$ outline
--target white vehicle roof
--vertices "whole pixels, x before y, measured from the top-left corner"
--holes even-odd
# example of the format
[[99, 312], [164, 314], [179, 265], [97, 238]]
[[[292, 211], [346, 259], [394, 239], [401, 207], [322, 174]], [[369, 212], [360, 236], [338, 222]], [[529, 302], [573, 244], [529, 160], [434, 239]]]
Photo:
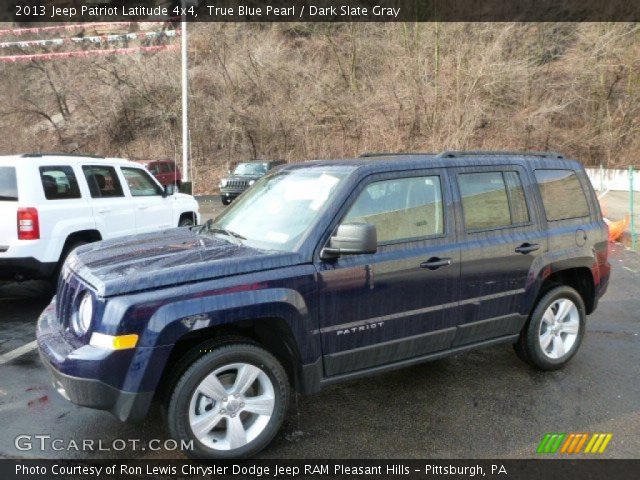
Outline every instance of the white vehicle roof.
[[5, 166], [17, 166], [21, 164], [51, 165], [58, 164], [62, 162], [66, 164], [85, 163], [89, 162], [93, 164], [102, 165], [115, 165], [136, 167], [140, 168], [142, 164], [122, 158], [110, 157], [105, 157], [89, 155], [65, 154], [33, 153], [35, 154], [21, 154], [0, 156], [0, 165]]

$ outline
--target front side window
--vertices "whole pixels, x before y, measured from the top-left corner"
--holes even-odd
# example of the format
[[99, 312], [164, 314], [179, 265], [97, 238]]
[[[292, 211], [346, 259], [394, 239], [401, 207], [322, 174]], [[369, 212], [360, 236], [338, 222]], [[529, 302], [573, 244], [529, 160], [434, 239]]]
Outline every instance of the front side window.
[[589, 216], [590, 212], [585, 193], [575, 172], [571, 170], [551, 169], [547, 170], [541, 169], [537, 169], [535, 174], [540, 190], [546, 214], [547, 220], [552, 221]]
[[166, 163], [160, 163], [160, 172], [163, 173], [172, 173], [174, 170], [173, 165], [174, 164], [165, 162]]
[[332, 167], [317, 167], [283, 171], [262, 178], [209, 225], [206, 230], [212, 233], [234, 237], [239, 241], [260, 248], [287, 251], [293, 251], [309, 229], [321, 215], [332, 197], [348, 175], [355, 169], [350, 166], [336, 166]]
[[39, 168], [41, 181], [46, 199], [50, 200], [71, 199], [81, 198], [81, 195], [74, 171], [70, 166], [44, 166]]
[[132, 196], [136, 197], [139, 196], [149, 196], [162, 195], [162, 191], [158, 185], [154, 182], [147, 172], [140, 169], [124, 167], [121, 169], [130, 190]]
[[341, 223], [368, 223], [376, 226], [378, 243], [382, 244], [397, 241], [408, 241], [414, 239], [444, 234], [442, 194], [439, 176], [423, 176], [421, 177], [392, 179], [371, 183], [360, 194]]
[[114, 167], [104, 166], [82, 166], [91, 194], [92, 198], [101, 198], [122, 197], [124, 196], [122, 188]]

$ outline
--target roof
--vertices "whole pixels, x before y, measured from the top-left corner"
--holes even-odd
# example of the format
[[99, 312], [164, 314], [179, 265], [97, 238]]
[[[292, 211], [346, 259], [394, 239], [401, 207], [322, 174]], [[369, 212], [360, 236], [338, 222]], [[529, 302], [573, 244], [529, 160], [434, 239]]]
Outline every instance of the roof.
[[504, 165], [532, 165], [536, 168], [569, 168], [574, 169], [581, 168], [581, 164], [577, 161], [565, 159], [563, 155], [552, 152], [546, 152], [474, 151], [468, 152], [446, 151], [439, 154], [427, 153], [369, 153], [357, 158], [333, 160], [317, 160], [286, 165], [283, 169], [293, 169], [309, 167], [336, 166], [340, 165], [357, 167], [358, 169], [369, 173], [399, 170], [411, 170], [429, 168], [479, 166]]
[[43, 154], [20, 154], [0, 156], [0, 164], [8, 165], [9, 164], [13, 165], [32, 162], [40, 164], [50, 165], [59, 162], [63, 162], [67, 164], [84, 163], [89, 162], [99, 164], [138, 165], [134, 162], [127, 159], [114, 157], [105, 157], [94, 155], [68, 154], [63, 153], [47, 153]]

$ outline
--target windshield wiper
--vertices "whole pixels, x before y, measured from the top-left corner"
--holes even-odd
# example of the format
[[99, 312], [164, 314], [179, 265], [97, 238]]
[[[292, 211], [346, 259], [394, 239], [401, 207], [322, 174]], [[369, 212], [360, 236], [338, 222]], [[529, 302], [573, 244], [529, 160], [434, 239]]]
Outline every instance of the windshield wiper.
[[6, 196], [0, 195], [0, 201], [16, 201], [19, 199], [16, 197], [10, 196]]
[[238, 233], [233, 231], [222, 228], [216, 228], [208, 228], [208, 231], [212, 233], [219, 233], [236, 238], [240, 240], [246, 240], [246, 237], [245, 237]]
[[199, 227], [200, 229], [199, 233], [206, 231], [213, 233], [217, 233], [229, 236], [235, 238], [239, 240], [245, 240], [247, 238], [238, 233], [230, 230], [214, 226], [213, 220], [208, 220], [203, 226]]

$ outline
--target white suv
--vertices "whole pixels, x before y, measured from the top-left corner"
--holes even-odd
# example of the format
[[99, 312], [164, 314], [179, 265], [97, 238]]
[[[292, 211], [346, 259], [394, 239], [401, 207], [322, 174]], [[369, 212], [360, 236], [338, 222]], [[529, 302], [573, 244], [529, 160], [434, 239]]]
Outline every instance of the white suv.
[[132, 234], [156, 231], [163, 229], [198, 224], [200, 219], [198, 205], [192, 196], [174, 192], [173, 186], [164, 187], [141, 165], [124, 159], [60, 154], [25, 154], [0, 157], [0, 280], [22, 280], [55, 276], [70, 251], [82, 244]]

